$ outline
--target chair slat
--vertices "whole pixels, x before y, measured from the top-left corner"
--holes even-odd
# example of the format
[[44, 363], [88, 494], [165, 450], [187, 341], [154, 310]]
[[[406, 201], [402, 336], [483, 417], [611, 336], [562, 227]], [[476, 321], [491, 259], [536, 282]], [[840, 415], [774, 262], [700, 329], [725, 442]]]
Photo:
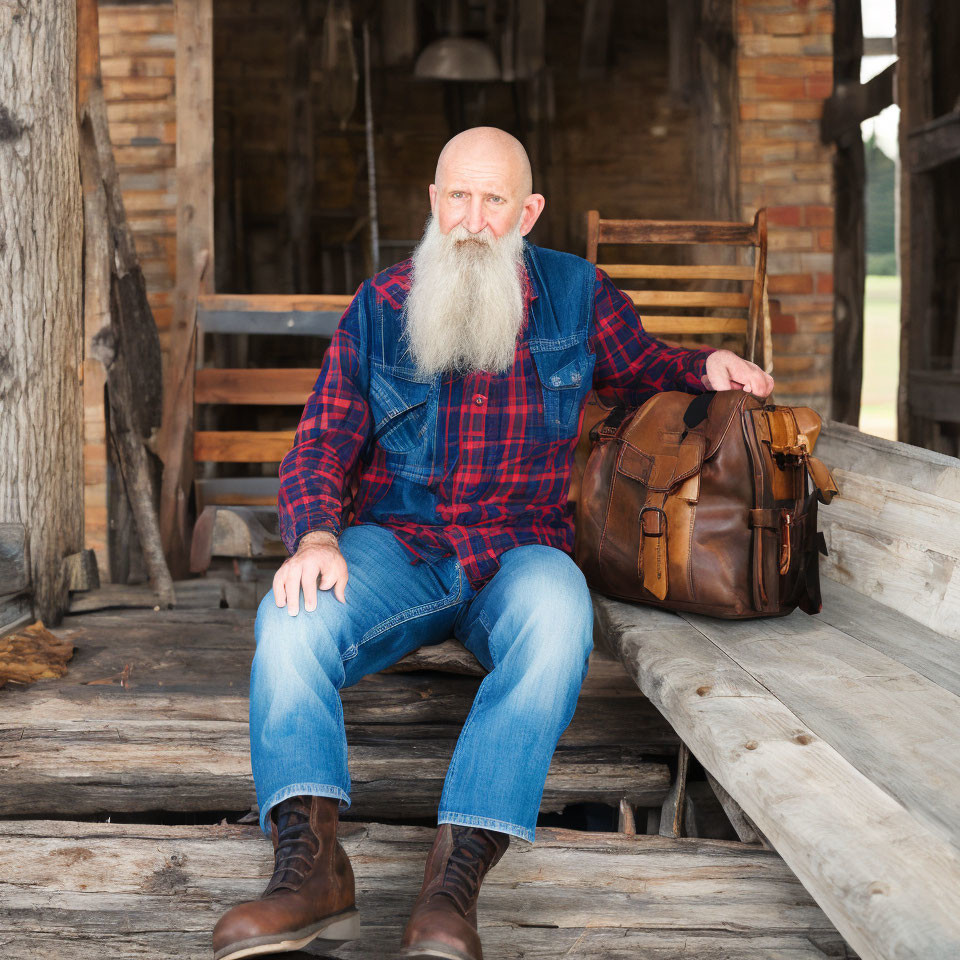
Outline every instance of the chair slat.
[[280, 482], [278, 477], [227, 477], [225, 478], [198, 478], [195, 482], [199, 513], [207, 505], [242, 506], [277, 506]]
[[629, 296], [635, 305], [679, 307], [716, 307], [747, 308], [750, 303], [750, 295], [745, 293], [729, 293], [709, 291], [632, 290], [626, 288], [623, 293]]
[[215, 403], [230, 404], [263, 404], [304, 406], [317, 380], [318, 371], [314, 369], [290, 368], [235, 369], [215, 368], [205, 368], [196, 371], [195, 384], [195, 402], [199, 404]]
[[598, 243], [711, 244], [757, 245], [758, 239], [756, 225], [736, 222], [628, 220], [600, 219]]
[[704, 280], [708, 279], [748, 281], [754, 278], [755, 268], [751, 266], [725, 265], [677, 265], [655, 264], [597, 264], [612, 279], [681, 279]]
[[194, 435], [194, 460], [204, 462], [279, 462], [293, 446], [296, 431], [197, 431]]
[[654, 334], [697, 334], [714, 333], [743, 334], [747, 333], [747, 320], [740, 318], [728, 318], [713, 316], [687, 317], [665, 316], [641, 314], [641, 320], [645, 331]]
[[198, 309], [206, 311], [225, 311], [284, 312], [302, 311], [311, 312], [335, 311], [342, 314], [354, 297], [350, 295], [265, 294], [201, 294], [198, 298]]

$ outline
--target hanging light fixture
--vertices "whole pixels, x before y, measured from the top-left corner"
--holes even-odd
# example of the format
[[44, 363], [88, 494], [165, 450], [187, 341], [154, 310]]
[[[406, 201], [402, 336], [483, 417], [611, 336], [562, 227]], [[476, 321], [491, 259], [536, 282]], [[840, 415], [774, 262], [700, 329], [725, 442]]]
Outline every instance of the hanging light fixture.
[[487, 44], [479, 40], [462, 36], [462, 19], [461, 0], [450, 0], [449, 35], [432, 42], [422, 51], [415, 64], [414, 73], [418, 78], [454, 81], [485, 81], [498, 80], [502, 77], [496, 55]]

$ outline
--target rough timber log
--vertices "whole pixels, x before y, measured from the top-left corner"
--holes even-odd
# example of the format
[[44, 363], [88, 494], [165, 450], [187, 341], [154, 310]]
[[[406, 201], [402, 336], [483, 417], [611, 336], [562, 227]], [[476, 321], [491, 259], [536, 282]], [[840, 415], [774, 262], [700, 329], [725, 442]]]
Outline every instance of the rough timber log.
[[46, 3], [0, 3], [0, 424], [0, 521], [24, 524], [37, 615], [49, 625], [60, 622], [69, 594], [60, 561], [83, 547], [82, 365], [82, 214], [74, 88], [76, 45], [76, 21], [74, 0], [52, 0]]
[[[177, 612], [127, 609], [68, 618], [59, 634], [72, 640], [78, 648], [67, 677], [0, 696], [0, 779], [16, 788], [0, 792], [0, 814], [67, 815], [79, 813], [159, 810], [245, 810], [256, 801], [250, 772], [247, 692], [254, 645], [252, 612], [212, 609]], [[373, 675], [342, 691], [353, 789], [352, 816], [383, 818], [434, 816], [448, 762], [480, 678], [422, 671]], [[560, 743], [545, 790], [542, 810], [560, 810], [567, 803], [589, 800], [618, 805], [621, 797], [640, 807], [660, 806], [670, 782], [665, 758], [676, 751], [677, 738], [617, 663], [595, 656], [574, 719]], [[438, 666], [448, 669], [448, 656]]]
[[[485, 955], [498, 960], [601, 960], [822, 960], [852, 956], [834, 928], [776, 854], [730, 841], [684, 840], [540, 828], [535, 845], [515, 841], [483, 884], [478, 910]], [[0, 825], [0, 936], [6, 960], [98, 960], [106, 955], [155, 960], [209, 960], [211, 930], [225, 908], [260, 895], [272, 871], [272, 848], [256, 827], [231, 825], [189, 826], [122, 825], [30, 820]], [[342, 823], [341, 838], [356, 874], [362, 938], [334, 951], [341, 958], [391, 957], [397, 948], [404, 923], [419, 888], [433, 829]]]

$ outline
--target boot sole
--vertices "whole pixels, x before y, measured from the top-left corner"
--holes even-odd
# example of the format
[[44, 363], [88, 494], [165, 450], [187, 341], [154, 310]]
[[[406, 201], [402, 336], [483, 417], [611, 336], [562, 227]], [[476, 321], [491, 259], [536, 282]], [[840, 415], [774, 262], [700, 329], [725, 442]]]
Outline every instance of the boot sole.
[[403, 948], [398, 955], [399, 960], [474, 960], [476, 958], [441, 944], [433, 944], [426, 942], [420, 946]]
[[215, 953], [214, 960], [232, 960], [266, 954], [299, 950], [317, 938], [334, 945], [358, 938], [360, 934], [359, 912], [355, 909], [325, 918], [319, 922], [295, 931], [252, 938], [232, 944]]

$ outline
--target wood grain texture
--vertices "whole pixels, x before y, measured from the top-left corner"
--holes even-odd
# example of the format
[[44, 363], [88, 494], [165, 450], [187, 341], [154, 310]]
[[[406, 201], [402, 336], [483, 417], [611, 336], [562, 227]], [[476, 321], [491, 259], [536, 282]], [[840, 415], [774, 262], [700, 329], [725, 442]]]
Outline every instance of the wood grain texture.
[[822, 559], [822, 570], [830, 577], [952, 639], [960, 639], [960, 493], [960, 460], [916, 447], [867, 435], [852, 427], [828, 421], [817, 442], [816, 453], [832, 470], [841, 492], [819, 515], [830, 555]]
[[35, 613], [49, 625], [60, 621], [67, 604], [67, 589], [61, 570], [61, 558], [83, 548], [82, 244], [83, 228], [76, 102], [77, 4], [61, 1], [36, 5], [0, 5], [0, 277], [0, 397], [0, 521], [25, 524]]
[[[776, 854], [729, 841], [669, 839], [541, 828], [533, 845], [515, 841], [484, 882], [477, 909], [485, 955], [500, 960], [546, 960], [554, 957], [666, 960], [816, 960], [852, 956], [831, 924]], [[0, 936], [8, 960], [87, 960], [106, 955], [157, 960], [209, 960], [211, 931], [220, 915], [233, 904], [258, 897], [269, 880], [273, 863], [271, 845], [254, 825], [156, 826], [26, 820], [0, 824]], [[435, 831], [431, 828], [341, 823], [340, 838], [354, 868], [362, 938], [334, 951], [339, 958], [393, 957], [422, 877], [423, 865]]]
[[[68, 618], [59, 633], [78, 647], [64, 679], [0, 693], [0, 779], [16, 788], [0, 791], [0, 814], [64, 815], [113, 811], [249, 809], [256, 801], [250, 770], [247, 691], [254, 646], [254, 612], [201, 607], [187, 610], [118, 609]], [[431, 655], [422, 650], [413, 661], [421, 670], [369, 676], [342, 691], [353, 787], [351, 815], [387, 818], [434, 816], [447, 765], [481, 678], [452, 674], [450, 649]], [[567, 803], [593, 799], [616, 806], [624, 795], [637, 806], [659, 806], [670, 782], [664, 759], [677, 749], [677, 736], [618, 664], [595, 652], [573, 720], [560, 741], [545, 788], [543, 810], [560, 810]]]
[[[960, 859], [955, 848], [857, 767], [857, 756], [845, 756], [784, 704], [772, 677], [762, 682], [686, 619], [651, 608], [644, 608], [594, 596], [608, 643], [696, 756], [763, 832], [863, 960], [899, 960], [954, 956], [960, 949]], [[834, 712], [849, 704], [851, 714], [857, 713], [857, 699], [847, 698], [833, 705]], [[807, 643], [804, 634], [792, 640], [795, 649]], [[916, 777], [922, 777], [921, 761], [917, 761]], [[820, 629], [811, 618], [811, 630]]]

